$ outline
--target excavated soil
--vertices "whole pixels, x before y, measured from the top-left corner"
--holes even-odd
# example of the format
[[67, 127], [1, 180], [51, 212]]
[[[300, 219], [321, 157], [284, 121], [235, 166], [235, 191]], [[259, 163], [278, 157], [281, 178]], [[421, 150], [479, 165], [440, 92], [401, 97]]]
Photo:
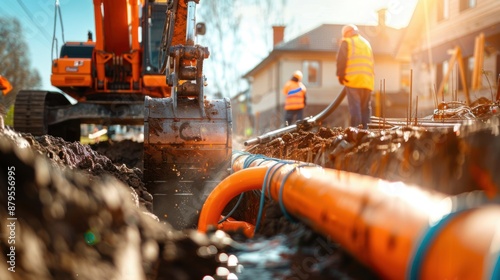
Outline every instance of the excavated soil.
[[194, 231], [177, 232], [168, 225], [159, 222], [157, 217], [148, 211], [148, 204], [151, 200], [141, 181], [141, 169], [131, 169], [123, 165], [115, 165], [106, 157], [79, 143], [70, 143], [50, 136], [34, 137], [6, 129], [0, 132], [0, 183], [0, 198], [2, 202], [0, 210], [1, 230], [0, 279], [189, 279], [201, 279], [205, 276], [215, 275], [216, 268], [225, 266], [219, 256], [232, 240], [221, 232], [202, 235]]
[[492, 123], [467, 126], [457, 131], [452, 128], [446, 129], [411, 127], [405, 127], [394, 130], [373, 131], [353, 128], [321, 128], [316, 131], [302, 131], [286, 134], [268, 143], [254, 146], [246, 149], [253, 154], [261, 154], [268, 157], [301, 161], [315, 164], [325, 167], [348, 171], [372, 176], [390, 181], [399, 181], [452, 195], [470, 191], [489, 188], [480, 177], [487, 174], [497, 186], [500, 181], [500, 176], [496, 170], [500, 159], [494, 155], [500, 150], [497, 124], [498, 119], [493, 119]]
[[[9, 250], [7, 229], [3, 226], [0, 261], [0, 279], [124, 279], [124, 275], [137, 279], [201, 279], [207, 275], [220, 279], [227, 279], [227, 270], [221, 273], [220, 268], [229, 267], [225, 253], [237, 255], [244, 269], [236, 269], [238, 279], [379, 279], [375, 274], [344, 252], [337, 243], [317, 234], [304, 225], [288, 221], [274, 202], [266, 201], [265, 217], [254, 240], [248, 240], [233, 232], [230, 237], [219, 232], [202, 235], [193, 231], [179, 232], [158, 221], [157, 217], [150, 213], [152, 197], [142, 182], [142, 143], [124, 141], [119, 143], [107, 142], [89, 146], [68, 142], [49, 136], [35, 137], [6, 129], [0, 132], [0, 163], [2, 171], [15, 166], [15, 214], [10, 216], [5, 206], [0, 209], [0, 219], [5, 222], [8, 217], [16, 217], [15, 245], [16, 259], [16, 273], [7, 272]], [[452, 195], [479, 189], [494, 193], [500, 191], [494, 186], [500, 186], [500, 174], [495, 172], [500, 164], [500, 121], [498, 117], [456, 129], [408, 127], [386, 130], [369, 130], [320, 127], [316, 129], [285, 134], [268, 143], [243, 148], [248, 152], [274, 158], [295, 160], [368, 175], [392, 181], [401, 181]], [[255, 214], [259, 194], [254, 192], [243, 201], [234, 217], [238, 219]], [[0, 189], [0, 199], [6, 202], [9, 195], [5, 187]], [[8, 182], [7, 172], [1, 172], [0, 182]]]

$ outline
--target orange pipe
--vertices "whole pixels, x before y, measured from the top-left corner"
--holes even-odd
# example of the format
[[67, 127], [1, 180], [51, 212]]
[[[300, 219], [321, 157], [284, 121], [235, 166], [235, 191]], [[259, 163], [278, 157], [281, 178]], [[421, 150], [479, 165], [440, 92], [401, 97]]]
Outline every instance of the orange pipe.
[[[257, 159], [243, 169], [245, 162], [251, 155], [234, 154], [233, 159], [233, 168], [236, 172], [221, 183], [224, 189], [219, 190], [219, 186], [213, 191], [225, 193], [235, 187], [242, 188], [240, 180], [250, 189], [260, 188], [267, 169], [271, 167], [269, 185], [272, 198], [277, 201], [281, 200], [287, 212], [319, 232], [331, 238], [342, 245], [346, 250], [385, 279], [492, 279], [494, 273], [500, 273], [498, 256], [500, 251], [500, 205], [486, 205], [451, 215], [454, 197], [449, 197], [440, 193], [427, 191], [418, 187], [406, 185], [400, 182], [390, 182], [353, 173], [318, 167], [298, 167], [302, 163], [275, 165], [276, 160]], [[439, 221], [440, 230], [435, 226], [430, 226], [433, 221]], [[233, 189], [226, 201], [238, 194]], [[227, 197], [219, 193], [216, 197]]]
[[[256, 167], [254, 168], [242, 170], [227, 177], [210, 193], [205, 202], [200, 213], [198, 226], [198, 230], [205, 233], [210, 226], [214, 226], [218, 227], [218, 222], [222, 212], [228, 203], [236, 196], [244, 192], [254, 190], [260, 190], [268, 167]], [[248, 229], [242, 229], [248, 234]], [[253, 232], [250, 236], [253, 236]]]
[[217, 225], [217, 229], [227, 232], [236, 232], [240, 231], [248, 238], [253, 238], [254, 234], [255, 226], [249, 223], [242, 221], [238, 221], [231, 218], [228, 218], [228, 219], [221, 223]]

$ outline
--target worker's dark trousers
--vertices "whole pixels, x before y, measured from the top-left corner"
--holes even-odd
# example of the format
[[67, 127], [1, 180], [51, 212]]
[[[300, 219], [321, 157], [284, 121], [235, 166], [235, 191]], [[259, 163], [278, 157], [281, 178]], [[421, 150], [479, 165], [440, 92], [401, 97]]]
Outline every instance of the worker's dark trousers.
[[295, 122], [302, 119], [303, 117], [303, 109], [300, 109], [296, 110], [286, 110], [285, 115], [285, 125], [290, 125], [295, 124]]
[[372, 91], [367, 89], [355, 88], [346, 87], [346, 92], [351, 120], [350, 119], [350, 123], [352, 127], [356, 127], [362, 123], [363, 128], [368, 128], [368, 122], [370, 121], [371, 113], [371, 95]]

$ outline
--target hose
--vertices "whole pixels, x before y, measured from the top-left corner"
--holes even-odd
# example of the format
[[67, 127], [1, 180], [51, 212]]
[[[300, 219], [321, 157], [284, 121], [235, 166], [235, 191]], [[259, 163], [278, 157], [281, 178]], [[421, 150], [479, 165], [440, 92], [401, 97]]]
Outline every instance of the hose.
[[336, 110], [341, 103], [345, 97], [346, 93], [345, 86], [342, 91], [332, 103], [320, 113], [313, 117], [307, 118], [299, 121], [295, 124], [291, 125], [272, 131], [266, 133], [262, 135], [248, 140], [244, 142], [244, 146], [249, 146], [257, 144], [266, 143], [280, 136], [290, 132], [295, 131], [299, 129], [310, 129], [311, 127], [320, 125], [323, 120], [327, 118], [330, 114]]

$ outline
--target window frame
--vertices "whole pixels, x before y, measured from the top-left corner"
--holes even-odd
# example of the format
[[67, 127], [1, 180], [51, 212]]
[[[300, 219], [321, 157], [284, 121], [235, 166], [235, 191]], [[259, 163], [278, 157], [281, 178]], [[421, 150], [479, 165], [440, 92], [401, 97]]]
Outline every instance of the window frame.
[[437, 20], [438, 22], [443, 21], [449, 19], [450, 15], [450, 0], [438, 0], [437, 16]]
[[477, 0], [460, 0], [459, 4], [459, 8], [460, 12], [463, 12], [476, 7], [477, 5]]
[[[303, 80], [302, 81], [306, 86], [315, 87], [321, 87], [322, 83], [321, 76], [322, 78], [321, 72], [322, 74], [322, 65], [320, 60], [303, 60], [302, 63]], [[317, 64], [317, 81], [311, 82], [309, 79], [309, 70], [310, 64], [312, 65]]]

